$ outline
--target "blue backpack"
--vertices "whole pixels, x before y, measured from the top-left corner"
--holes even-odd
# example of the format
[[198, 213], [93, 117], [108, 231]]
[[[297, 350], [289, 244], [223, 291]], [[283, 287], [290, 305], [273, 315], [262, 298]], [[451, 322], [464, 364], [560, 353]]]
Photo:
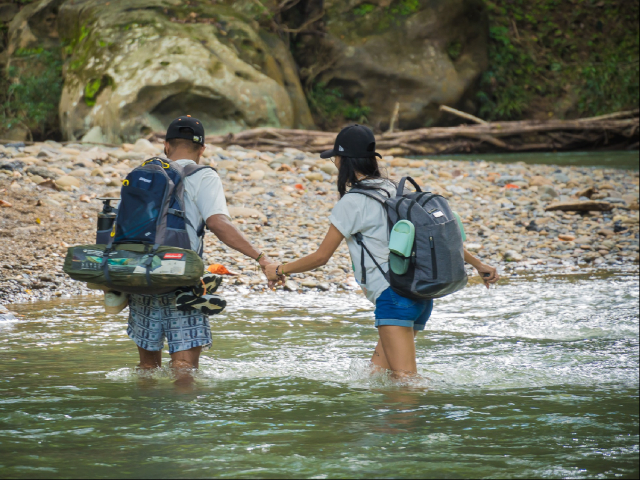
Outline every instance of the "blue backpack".
[[[140, 166], [131, 171], [123, 182], [116, 223], [115, 236], [111, 237], [109, 245], [132, 243], [153, 245], [156, 250], [161, 246], [170, 246], [191, 250], [191, 242], [186, 228], [189, 224], [196, 230], [198, 238], [203, 238], [205, 231], [205, 223], [193, 227], [186, 216], [184, 198], [185, 192], [184, 179], [204, 169], [213, 167], [200, 165], [190, 165], [183, 167], [175, 162], [169, 162], [157, 156], [146, 161]], [[202, 256], [203, 242], [198, 253]]]

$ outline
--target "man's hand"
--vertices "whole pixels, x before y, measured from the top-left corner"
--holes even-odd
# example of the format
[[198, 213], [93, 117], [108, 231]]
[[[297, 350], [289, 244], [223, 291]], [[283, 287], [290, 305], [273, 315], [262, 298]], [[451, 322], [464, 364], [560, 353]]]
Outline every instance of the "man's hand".
[[276, 274], [277, 267], [278, 269], [278, 264], [273, 263], [273, 264], [268, 265], [265, 270], [265, 274], [270, 281], [272, 281], [276, 282], [282, 279]]
[[499, 281], [500, 277], [497, 272], [497, 268], [481, 263], [481, 264], [475, 267], [481, 276], [487, 288], [489, 288], [491, 284], [495, 284]]
[[268, 280], [268, 289], [274, 289], [281, 279], [276, 276], [273, 278], [267, 273], [271, 267], [275, 270], [277, 266], [266, 254], [259, 260], [259, 264], [263, 272]]

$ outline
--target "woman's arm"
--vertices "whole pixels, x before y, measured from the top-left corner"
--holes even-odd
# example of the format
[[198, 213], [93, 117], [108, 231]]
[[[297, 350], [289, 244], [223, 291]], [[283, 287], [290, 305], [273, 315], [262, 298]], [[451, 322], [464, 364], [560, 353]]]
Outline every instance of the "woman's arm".
[[494, 284], [498, 282], [500, 278], [495, 267], [490, 266], [485, 264], [465, 249], [464, 250], [464, 261], [468, 263], [474, 267], [481, 275], [484, 282], [487, 288], [489, 288], [490, 284]]
[[[344, 237], [334, 225], [331, 225], [325, 238], [316, 252], [280, 267], [278, 273], [290, 274], [295, 273], [303, 273], [325, 265], [333, 255], [344, 238]], [[268, 279], [273, 281], [278, 280], [278, 275], [276, 275], [276, 270], [279, 265], [278, 263], [266, 266], [266, 272]]]

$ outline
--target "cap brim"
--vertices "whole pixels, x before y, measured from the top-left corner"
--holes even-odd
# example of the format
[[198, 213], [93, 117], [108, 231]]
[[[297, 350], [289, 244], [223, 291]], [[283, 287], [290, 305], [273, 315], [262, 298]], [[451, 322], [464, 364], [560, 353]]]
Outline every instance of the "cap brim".
[[335, 152], [332, 148], [332, 150], [325, 151], [320, 154], [320, 157], [324, 159], [330, 158], [336, 156]]

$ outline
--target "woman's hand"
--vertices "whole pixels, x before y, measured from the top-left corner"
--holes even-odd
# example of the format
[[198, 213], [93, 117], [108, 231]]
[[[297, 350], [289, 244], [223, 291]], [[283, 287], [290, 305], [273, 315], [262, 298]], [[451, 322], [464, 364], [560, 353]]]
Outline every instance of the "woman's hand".
[[497, 272], [497, 268], [481, 263], [476, 268], [483, 280], [487, 288], [489, 288], [491, 284], [495, 284], [499, 281], [500, 277]]

